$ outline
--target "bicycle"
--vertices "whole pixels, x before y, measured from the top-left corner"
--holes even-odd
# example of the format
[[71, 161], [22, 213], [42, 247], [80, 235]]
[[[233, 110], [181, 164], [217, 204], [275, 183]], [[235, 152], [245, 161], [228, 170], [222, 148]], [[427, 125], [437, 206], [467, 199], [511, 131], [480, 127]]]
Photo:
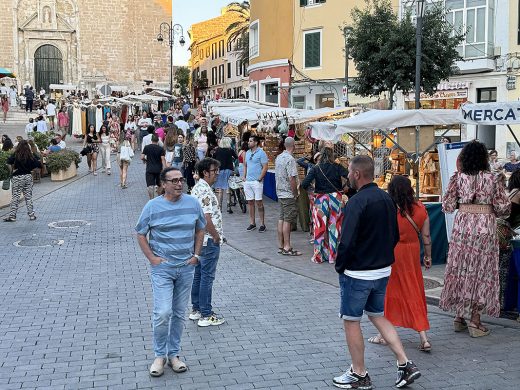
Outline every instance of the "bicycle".
[[247, 202], [245, 198], [245, 194], [243, 188], [243, 181], [237, 173], [233, 173], [230, 177], [228, 181], [231, 198], [233, 199], [232, 204], [234, 207], [238, 203], [243, 213], [247, 213]]

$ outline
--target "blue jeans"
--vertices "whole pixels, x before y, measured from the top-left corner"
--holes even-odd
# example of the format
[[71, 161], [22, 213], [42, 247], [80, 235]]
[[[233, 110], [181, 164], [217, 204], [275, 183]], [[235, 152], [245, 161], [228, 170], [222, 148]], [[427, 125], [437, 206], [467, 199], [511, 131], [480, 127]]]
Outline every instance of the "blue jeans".
[[200, 257], [199, 264], [195, 267], [195, 271], [191, 293], [191, 298], [193, 310], [201, 312], [202, 317], [208, 317], [213, 313], [211, 304], [212, 300], [212, 286], [215, 278], [216, 270], [220, 252], [220, 245], [214, 243], [213, 239], [208, 239], [207, 245], [203, 247]]
[[384, 316], [384, 306], [386, 289], [389, 277], [373, 280], [365, 280], [353, 278], [342, 273], [339, 276], [341, 303], [339, 317], [345, 320], [354, 321], [360, 321], [364, 311], [368, 316], [375, 317]]
[[190, 289], [192, 284], [195, 267], [191, 265], [174, 266], [167, 262], [151, 267], [151, 278], [153, 293], [154, 308], [153, 309], [153, 336], [155, 357], [167, 357], [172, 358], [179, 355], [180, 349], [180, 345], [188, 303]]

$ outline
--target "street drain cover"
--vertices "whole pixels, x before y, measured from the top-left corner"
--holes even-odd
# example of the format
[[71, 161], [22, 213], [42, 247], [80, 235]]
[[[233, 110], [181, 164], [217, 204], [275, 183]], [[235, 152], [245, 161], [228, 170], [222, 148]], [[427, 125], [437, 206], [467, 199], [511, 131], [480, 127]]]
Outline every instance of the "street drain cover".
[[442, 286], [442, 285], [439, 281], [435, 280], [425, 277], [424, 279], [423, 277], [424, 282], [424, 286], [425, 290], [429, 290], [437, 288]]
[[90, 225], [89, 221], [83, 220], [60, 220], [62, 221], [57, 221], [49, 223], [48, 226], [51, 228], [61, 229], [70, 228], [75, 228]]
[[62, 245], [64, 242], [63, 240], [59, 240], [42, 238], [29, 238], [31, 239], [26, 239], [18, 241], [13, 243], [14, 246], [21, 247], [50, 247]]

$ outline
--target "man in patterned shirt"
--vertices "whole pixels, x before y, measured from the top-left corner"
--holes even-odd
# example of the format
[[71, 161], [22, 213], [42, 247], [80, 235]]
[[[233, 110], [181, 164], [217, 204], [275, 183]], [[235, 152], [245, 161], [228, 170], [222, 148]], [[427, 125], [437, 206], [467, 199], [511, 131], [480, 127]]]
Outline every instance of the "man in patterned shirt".
[[219, 174], [219, 161], [211, 158], [205, 158], [197, 164], [197, 172], [200, 178], [196, 185], [192, 189], [191, 193], [200, 203], [206, 219], [206, 231], [199, 263], [196, 267], [191, 293], [192, 307], [192, 311], [188, 317], [192, 320], [198, 320], [198, 326], [203, 327], [222, 324], [226, 321], [220, 316], [213, 312], [212, 307], [212, 287], [216, 272], [217, 264], [220, 252], [220, 245], [223, 241], [222, 215], [220, 209], [217, 198], [211, 187], [216, 181]]

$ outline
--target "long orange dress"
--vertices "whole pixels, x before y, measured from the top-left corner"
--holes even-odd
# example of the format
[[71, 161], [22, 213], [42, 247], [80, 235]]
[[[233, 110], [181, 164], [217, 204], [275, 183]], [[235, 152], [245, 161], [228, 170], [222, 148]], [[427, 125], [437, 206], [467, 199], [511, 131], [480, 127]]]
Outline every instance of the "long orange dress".
[[[394, 250], [395, 262], [392, 266], [392, 270], [387, 287], [385, 301], [385, 317], [395, 326], [414, 329], [416, 331], [425, 331], [430, 328], [427, 316], [427, 310], [423, 278], [420, 259], [420, 244], [417, 232], [408, 219], [398, 212], [398, 221], [400, 240]], [[425, 206], [420, 201], [413, 208], [412, 218], [420, 230], [428, 216]]]

